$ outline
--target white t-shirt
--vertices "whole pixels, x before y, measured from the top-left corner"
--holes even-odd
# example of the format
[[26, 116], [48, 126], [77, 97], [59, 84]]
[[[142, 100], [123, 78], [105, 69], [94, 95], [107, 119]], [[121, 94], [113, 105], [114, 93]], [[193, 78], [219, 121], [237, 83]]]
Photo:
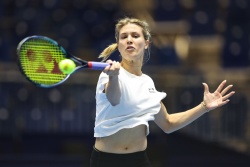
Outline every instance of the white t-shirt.
[[96, 90], [96, 116], [94, 132], [94, 137], [102, 137], [109, 136], [117, 132], [122, 129], [127, 128], [132, 128], [139, 125], [143, 124], [147, 126], [147, 136], [149, 133], [149, 128], [148, 121], [154, 120], [154, 115], [158, 113], [161, 107], [160, 103], [162, 99], [166, 97], [166, 93], [162, 92], [158, 92], [155, 88], [154, 82], [148, 75], [142, 74], [140, 77], [130, 73], [121, 67], [119, 76], [118, 76], [121, 89], [121, 97], [119, 105], [113, 106], [111, 105], [108, 100], [105, 93], [103, 93], [104, 87], [109, 79], [108, 75], [102, 72], [99, 77]]

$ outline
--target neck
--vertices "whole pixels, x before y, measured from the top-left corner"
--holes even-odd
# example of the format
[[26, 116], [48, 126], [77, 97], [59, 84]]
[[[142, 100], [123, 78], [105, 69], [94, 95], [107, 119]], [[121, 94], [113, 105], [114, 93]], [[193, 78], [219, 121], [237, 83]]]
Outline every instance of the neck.
[[141, 63], [137, 63], [132, 60], [133, 61], [128, 61], [124, 59], [121, 61], [121, 66], [126, 70], [131, 73], [138, 76], [142, 75], [142, 71], [141, 68], [142, 70], [142, 65]]

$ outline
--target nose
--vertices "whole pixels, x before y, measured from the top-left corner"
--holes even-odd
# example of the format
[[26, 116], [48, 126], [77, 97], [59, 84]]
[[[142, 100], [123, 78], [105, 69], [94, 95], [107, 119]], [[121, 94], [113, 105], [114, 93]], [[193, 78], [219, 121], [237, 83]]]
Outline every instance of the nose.
[[132, 43], [132, 39], [130, 35], [127, 37], [127, 43]]

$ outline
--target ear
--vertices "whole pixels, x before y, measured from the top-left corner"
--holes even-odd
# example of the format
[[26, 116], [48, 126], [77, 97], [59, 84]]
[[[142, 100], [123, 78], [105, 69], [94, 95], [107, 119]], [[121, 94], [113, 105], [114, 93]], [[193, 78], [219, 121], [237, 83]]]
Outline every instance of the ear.
[[151, 41], [147, 40], [145, 42], [145, 48], [146, 50], [149, 46], [150, 42]]

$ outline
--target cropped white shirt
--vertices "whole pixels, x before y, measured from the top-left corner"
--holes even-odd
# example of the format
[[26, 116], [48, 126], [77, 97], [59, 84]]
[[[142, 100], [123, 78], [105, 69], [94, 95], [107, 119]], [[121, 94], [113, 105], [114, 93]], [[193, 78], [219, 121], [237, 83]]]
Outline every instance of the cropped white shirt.
[[149, 133], [149, 128], [148, 121], [154, 120], [154, 115], [158, 113], [161, 107], [160, 102], [162, 99], [166, 97], [166, 93], [162, 92], [158, 92], [155, 88], [154, 82], [148, 75], [142, 74], [141, 76], [137, 76], [128, 72], [122, 67], [121, 67], [119, 76], [118, 76], [121, 89], [121, 97], [119, 105], [113, 106], [111, 105], [108, 100], [105, 93], [103, 93], [104, 87], [109, 79], [108, 75], [102, 72], [100, 76], [97, 84], [96, 93], [96, 115], [94, 133], [94, 137], [102, 137], [109, 136], [117, 132], [122, 129], [127, 128], [132, 128], [139, 125], [143, 124], [147, 126], [147, 136]]

